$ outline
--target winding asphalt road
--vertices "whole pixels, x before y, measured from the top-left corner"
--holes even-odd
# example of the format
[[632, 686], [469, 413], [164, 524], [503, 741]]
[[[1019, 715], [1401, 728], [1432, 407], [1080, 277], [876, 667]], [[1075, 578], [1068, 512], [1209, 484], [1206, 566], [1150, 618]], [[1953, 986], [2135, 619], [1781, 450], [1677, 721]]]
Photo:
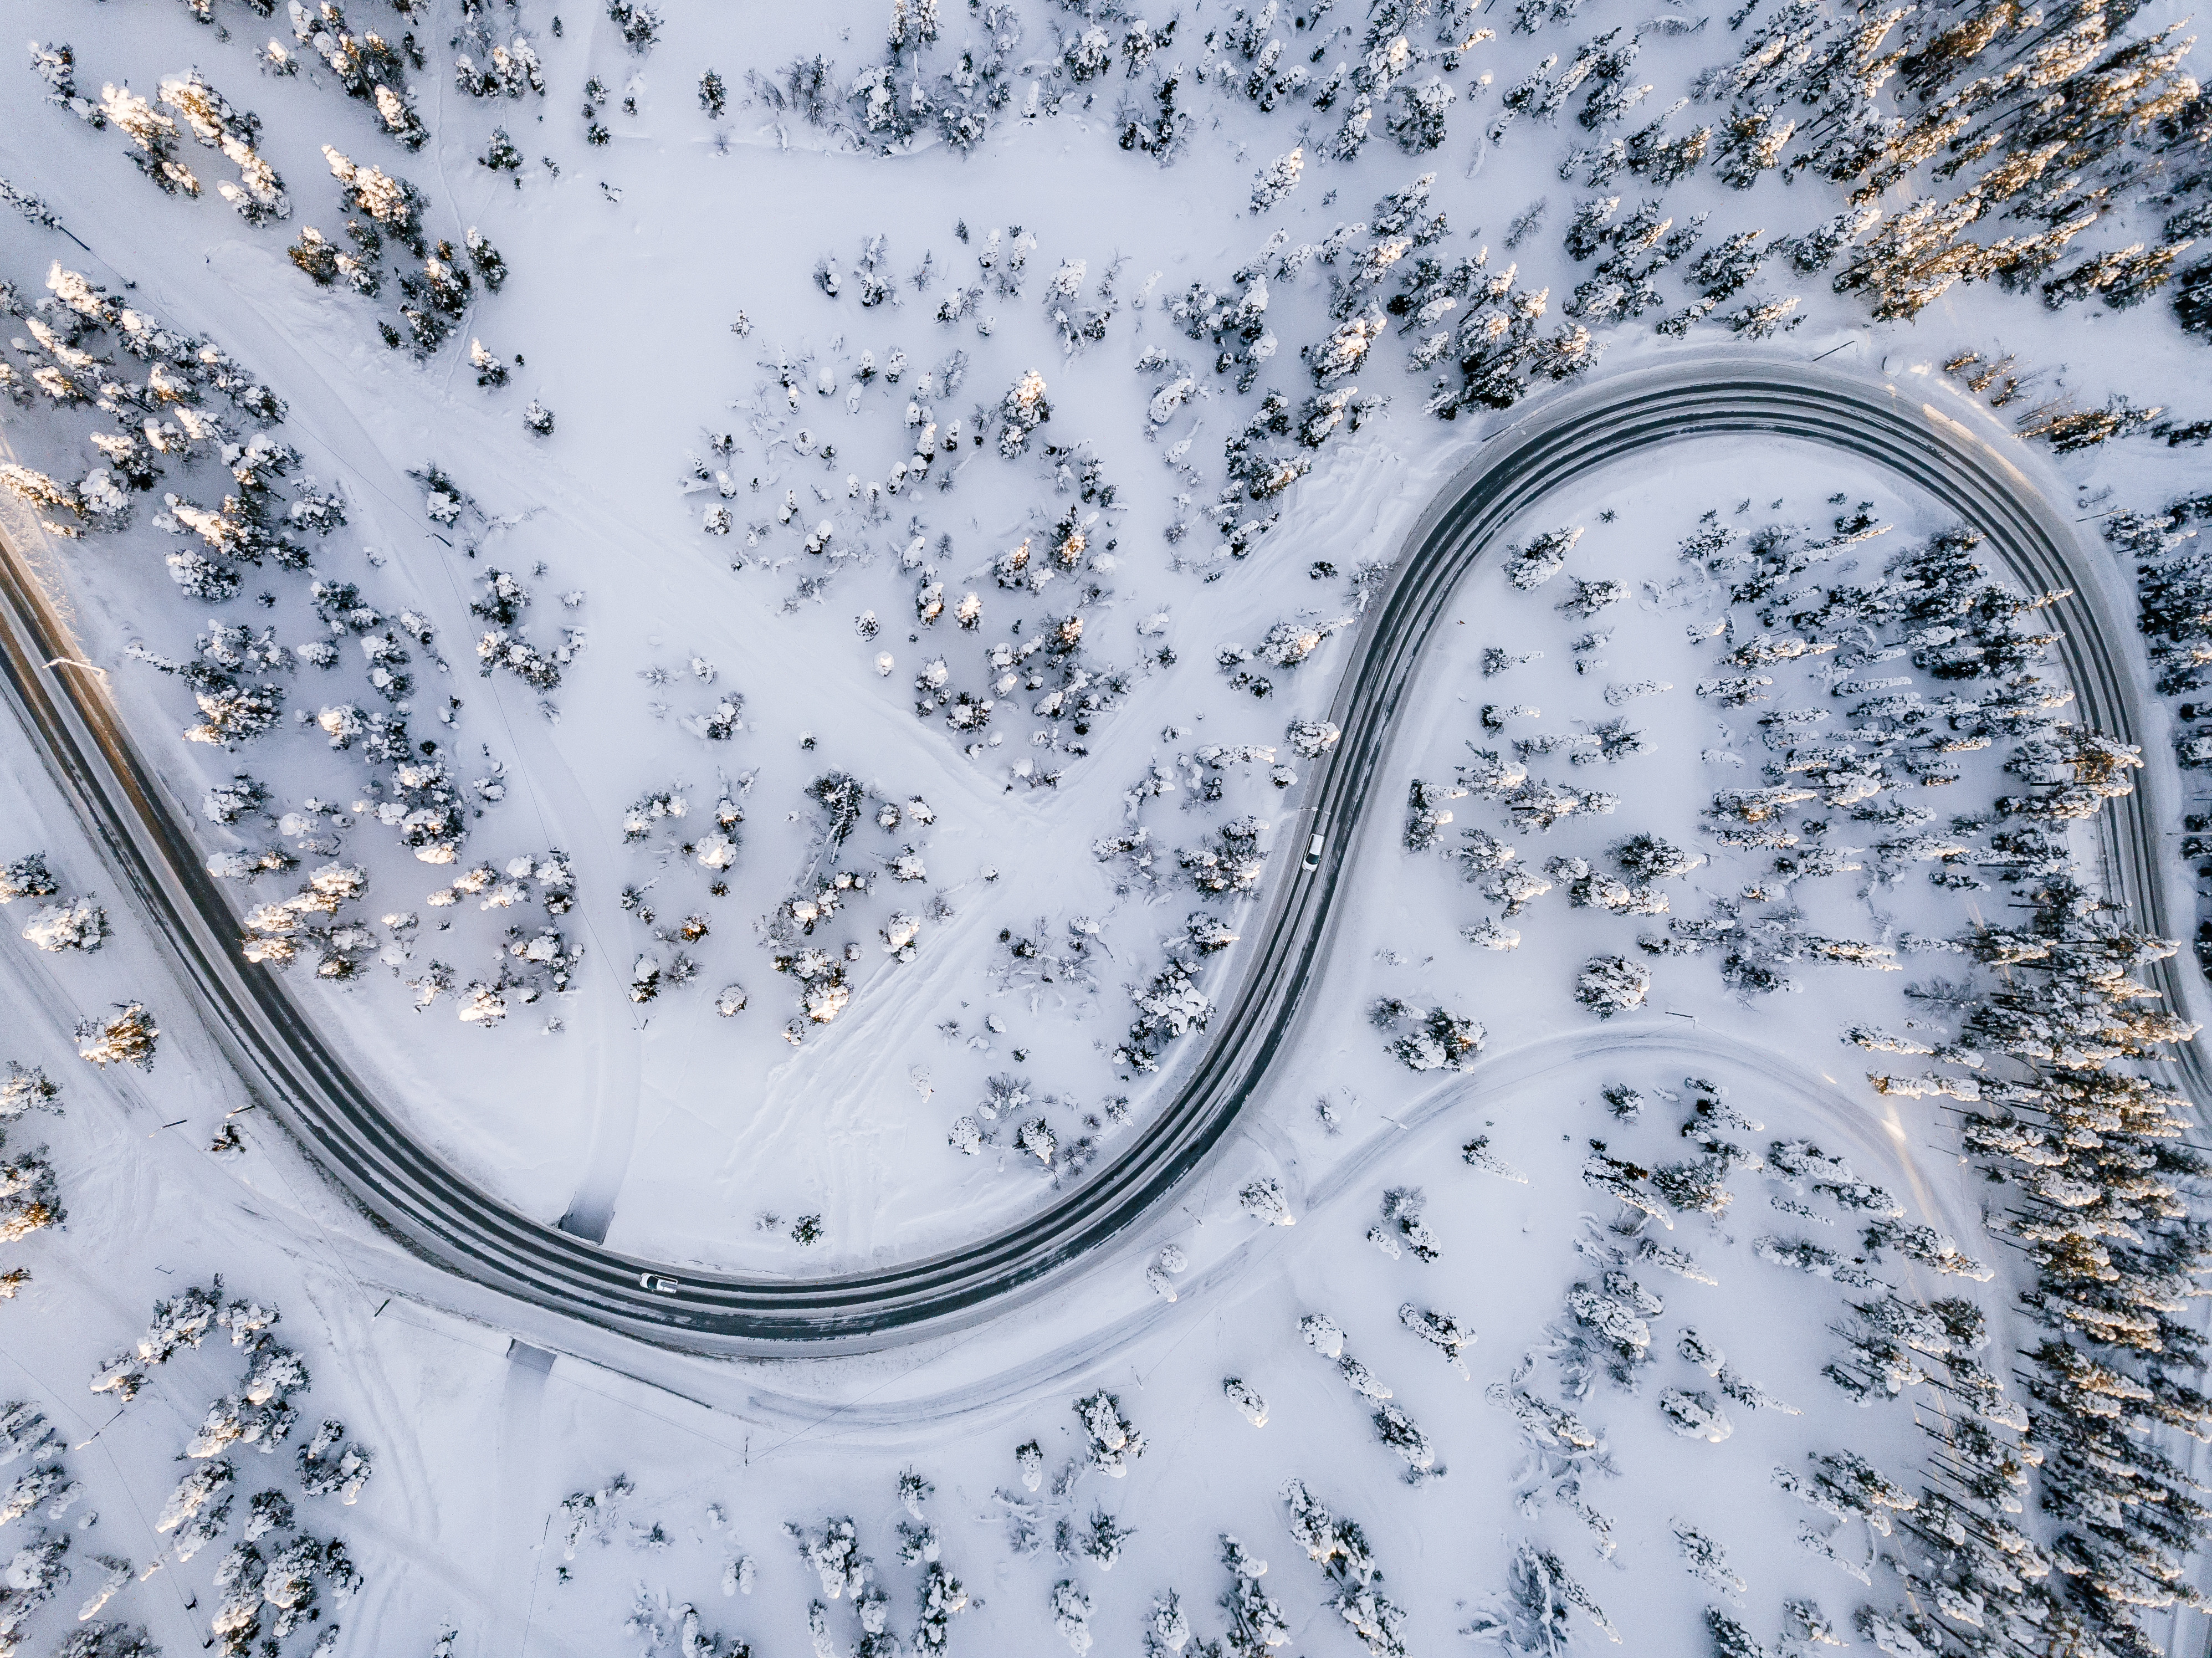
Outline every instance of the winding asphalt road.
[[[186, 813], [165, 794], [122, 726], [100, 671], [85, 668], [63, 615], [31, 562], [0, 537], [0, 675], [8, 701], [121, 881], [170, 952], [247, 1085], [379, 1228], [426, 1259], [496, 1291], [678, 1349], [726, 1355], [860, 1350], [969, 1325], [1062, 1279], [1085, 1255], [1135, 1224], [1220, 1147], [1241, 1110], [1290, 1059], [1304, 997], [1326, 963], [1338, 895], [1370, 810], [1374, 835], [1395, 838], [1400, 797], [1383, 770], [1398, 713], [1461, 580], [1516, 515], [1542, 496], [1629, 455], [1714, 435], [1764, 436], [1829, 446], [1884, 466], [1987, 537], [1990, 551], [2029, 589], [2074, 588], [2054, 612], [2081, 720], [2124, 741], [2137, 740], [2140, 692], [2128, 670], [2134, 629], [2075, 562], [2094, 556], [2001, 447], [1905, 386], [1867, 382], [1797, 363], [1741, 355], [1686, 360], [1607, 379], [1540, 404], [1493, 435], [1419, 523], [1364, 620], [1332, 713], [1344, 736], [1310, 773], [1303, 810], [1285, 821], [1273, 858], [1266, 909], [1238, 980], [1158, 1114], [1086, 1181], [1013, 1228], [937, 1256], [860, 1272], [812, 1278], [739, 1278], [660, 1267], [524, 1217], [420, 1149], [325, 1042], [272, 971], [241, 959], [236, 918], [192, 842]], [[2106, 883], [2158, 932], [2190, 927], [2192, 908], [2140, 788], [2101, 816]], [[2162, 965], [2158, 986], [2184, 1011], [2199, 998], [2186, 955]], [[1315, 823], [1328, 832], [1318, 868], [1304, 872], [1300, 857]], [[2184, 1049], [2191, 1092], [2210, 1098], [2193, 1052]], [[678, 1287], [659, 1294], [640, 1282], [665, 1273]]]

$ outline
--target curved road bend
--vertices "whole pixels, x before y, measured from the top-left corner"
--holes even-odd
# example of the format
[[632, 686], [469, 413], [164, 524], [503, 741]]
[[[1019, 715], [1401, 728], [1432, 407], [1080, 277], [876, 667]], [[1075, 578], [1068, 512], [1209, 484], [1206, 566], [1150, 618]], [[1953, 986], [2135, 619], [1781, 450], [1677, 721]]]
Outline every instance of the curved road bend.
[[[1157, 1115], [1087, 1181], [1012, 1229], [932, 1257], [864, 1272], [802, 1280], [749, 1278], [657, 1266], [523, 1216], [424, 1152], [320, 1037], [274, 973], [240, 957], [236, 919], [193, 845], [185, 811], [169, 799], [123, 727], [100, 676], [70, 660], [80, 654], [60, 610], [21, 550], [0, 539], [0, 675], [7, 699], [120, 881], [164, 944], [247, 1085], [376, 1225], [420, 1256], [494, 1291], [675, 1349], [719, 1354], [861, 1350], [971, 1324], [1060, 1278], [1086, 1254], [1134, 1225], [1220, 1145], [1244, 1103], [1266, 1086], [1297, 1023], [1304, 994], [1325, 963], [1335, 898], [1385, 759], [1397, 709], [1461, 580], [1516, 514], [1545, 495], [1626, 456], [1706, 436], [1765, 435], [1830, 446], [1884, 466], [1986, 537], [1993, 551], [2027, 587], [2075, 589], [2055, 610], [2082, 718], [2123, 740], [2136, 740], [2136, 684], [2125, 666], [2131, 619], [2110, 613], [2096, 582], [2075, 579], [2077, 541], [2021, 471], [1975, 432], [1899, 391], [1797, 364], [1745, 356], [1673, 362], [1577, 388], [1522, 415], [1486, 443], [1418, 525], [1363, 623], [1331, 714], [1345, 734], [1310, 774], [1304, 803], [1275, 848], [1264, 914], [1237, 981]], [[2151, 813], [2139, 791], [2102, 816], [2106, 882], [2160, 932], [2179, 914]], [[1316, 871], [1299, 866], [1309, 822], [1332, 826]], [[2182, 1009], [2195, 988], [2169, 961], [2158, 986]], [[678, 1287], [666, 1295], [642, 1287], [641, 1276], [666, 1274]], [[2193, 1052], [2185, 1049], [2191, 1091], [2207, 1096]], [[1394, 815], [1398, 796], [1386, 787], [1376, 809]]]

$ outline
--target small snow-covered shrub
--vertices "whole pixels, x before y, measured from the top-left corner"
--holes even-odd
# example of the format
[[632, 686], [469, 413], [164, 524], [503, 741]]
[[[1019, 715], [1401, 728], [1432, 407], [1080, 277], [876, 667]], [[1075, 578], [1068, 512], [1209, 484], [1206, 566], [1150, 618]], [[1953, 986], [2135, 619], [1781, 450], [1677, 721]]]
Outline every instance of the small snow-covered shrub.
[[11, 1060], [5, 1078], [0, 1079], [0, 1126], [36, 1110], [52, 1110], [59, 1113], [60, 1108], [54, 1103], [60, 1093], [59, 1086], [48, 1079], [40, 1067], [26, 1068]]
[[76, 1035], [80, 1056], [104, 1069], [110, 1064], [128, 1064], [150, 1072], [160, 1031], [141, 1003], [134, 1002], [120, 1007], [115, 1015], [104, 1022], [89, 1018], [78, 1024]]
[[1396, 1405], [1384, 1400], [1372, 1418], [1380, 1441], [1407, 1463], [1410, 1478], [1436, 1471], [1434, 1450], [1425, 1433]]
[[263, 810], [270, 797], [266, 786], [247, 774], [235, 774], [228, 784], [218, 785], [203, 795], [202, 814], [212, 822], [229, 826], [248, 813]]
[[1341, 736], [1340, 729], [1331, 721], [1300, 720], [1291, 721], [1285, 736], [1292, 750], [1306, 760], [1316, 759], [1335, 744]]
[[1239, 1206], [1246, 1213], [1267, 1224], [1287, 1226], [1295, 1224], [1296, 1218], [1279, 1181], [1271, 1176], [1253, 1181], [1238, 1193]]
[[1205, 1029], [1213, 1007], [1184, 962], [1171, 958], [1142, 993], [1133, 993], [1139, 1013], [1122, 1044], [1114, 1051], [1115, 1062], [1143, 1072], [1157, 1071], [1167, 1044], [1193, 1030]]
[[1002, 426], [1000, 446], [1001, 455], [1010, 460], [1022, 452], [1030, 434], [1051, 418], [1051, 406], [1047, 396], [1047, 383], [1040, 372], [1032, 368], [1023, 374], [1006, 392], [1001, 405]]
[[43, 853], [32, 853], [0, 866], [0, 903], [11, 902], [19, 898], [54, 896], [59, 893], [58, 884], [50, 872]]
[[1591, 959], [1577, 978], [1575, 994], [1577, 1001], [1603, 1019], [1642, 1006], [1650, 988], [1651, 976], [1648, 969], [1619, 956], [1602, 956]]
[[1399, 1321], [1407, 1330], [1438, 1348], [1449, 1363], [1465, 1378], [1469, 1375], [1462, 1354], [1464, 1349], [1473, 1346], [1477, 1339], [1475, 1332], [1453, 1316], [1434, 1309], [1421, 1309], [1408, 1302], [1398, 1309]]
[[1228, 1401], [1255, 1427], [1266, 1427], [1268, 1419], [1267, 1408], [1264, 1400], [1259, 1394], [1239, 1378], [1231, 1377], [1224, 1380], [1222, 1388]]
[[1628, 591], [1624, 583], [1609, 580], [1590, 580], [1576, 579], [1570, 596], [1553, 608], [1577, 619], [1587, 619], [1626, 598]]
[[1486, 1032], [1479, 1022], [1437, 1005], [1421, 1017], [1412, 1030], [1390, 1043], [1390, 1053], [1409, 1069], [1417, 1072], [1442, 1069], [1455, 1072], [1467, 1070], [1485, 1042]]
[[1671, 1388], [1662, 1391], [1657, 1400], [1661, 1414], [1673, 1431], [1682, 1436], [1718, 1444], [1731, 1436], [1734, 1427], [1723, 1411], [1707, 1394]]
[[1408, 817], [1402, 841], [1407, 850], [1418, 852], [1431, 849], [1438, 843], [1442, 827], [1454, 820], [1451, 811], [1440, 809], [1443, 801], [1464, 798], [1470, 792], [1466, 787], [1431, 782], [1417, 778], [1409, 786]]
[[1068, 1643], [1079, 1658], [1084, 1658], [1094, 1643], [1087, 1620], [1092, 1606], [1089, 1598], [1072, 1580], [1063, 1579], [1054, 1587], [1049, 1601], [1056, 1631]]
[[1640, 833], [1614, 845], [1609, 854], [1618, 867], [1632, 880], [1642, 884], [1682, 876], [1707, 862], [1703, 855], [1688, 853], [1662, 838]]
[[662, 20], [658, 8], [638, 0], [608, 0], [607, 16], [615, 24], [623, 41], [635, 54], [645, 55], [658, 43]]
[[1267, 825], [1255, 817], [1246, 817], [1220, 825], [1214, 844], [1184, 849], [1177, 853], [1177, 861], [1200, 891], [1214, 895], [1249, 893], [1256, 890], [1266, 864], [1258, 842]]
[[1453, 88], [1441, 77], [1433, 77], [1417, 88], [1401, 88], [1392, 94], [1385, 125], [1401, 149], [1410, 155], [1439, 149], [1445, 140], [1447, 112], [1458, 98]]
[[1563, 568], [1567, 556], [1584, 532], [1582, 526], [1561, 526], [1538, 537], [1525, 547], [1516, 545], [1507, 549], [1506, 574], [1512, 586], [1525, 592], [1546, 582]]
[[[1121, 1412], [1119, 1396], [1100, 1390], [1075, 1401], [1073, 1408], [1083, 1423], [1092, 1462], [1114, 1479], [1126, 1477], [1128, 1463], [1141, 1455], [1146, 1446], [1145, 1436]], [[1037, 1472], [1042, 1473], [1042, 1458], [1039, 1455]]]
[[1256, 215], [1273, 205], [1295, 189], [1300, 180], [1304, 161], [1304, 150], [1301, 145], [1279, 157], [1261, 171], [1256, 179], [1250, 198], [1250, 210]]

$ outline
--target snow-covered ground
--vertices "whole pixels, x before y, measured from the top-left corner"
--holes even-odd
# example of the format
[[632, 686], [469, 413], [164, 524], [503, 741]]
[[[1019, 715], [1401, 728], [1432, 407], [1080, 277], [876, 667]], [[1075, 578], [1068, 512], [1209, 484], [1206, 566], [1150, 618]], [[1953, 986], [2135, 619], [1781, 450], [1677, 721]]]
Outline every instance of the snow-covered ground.
[[[886, 51], [884, 9], [8, 3], [0, 525], [65, 592], [87, 661], [234, 876], [243, 932], [401, 1121], [465, 1176], [622, 1252], [760, 1274], [817, 1274], [934, 1254], [1017, 1224], [1140, 1130], [1204, 1035], [1172, 1035], [1142, 999], [1180, 961], [1217, 1001], [1244, 967], [1255, 893], [1380, 575], [1437, 494], [1551, 378], [1528, 356], [1448, 422], [1424, 410], [1478, 378], [1484, 337], [1553, 340], [1568, 382], [1742, 343], [1887, 380], [1983, 431], [2043, 426], [2123, 395], [2167, 426], [2066, 448], [2012, 441], [2021, 472], [2091, 536], [2202, 496], [2202, 342], [2177, 327], [2172, 294], [2048, 308], [2041, 274], [2132, 243], [2172, 246], [2203, 190], [2193, 106], [2154, 109], [2100, 153], [2103, 219], [2022, 283], [1950, 286], [1911, 319], [1874, 321], [1805, 240], [1849, 204], [1817, 171], [1724, 173], [1758, 150], [1761, 98], [1803, 116], [1794, 156], [1856, 118], [1832, 87], [1719, 83], [1609, 162], [1597, 148], [1659, 119], [1705, 70], [1774, 48], [1771, 76], [1848, 39], [1847, 18], [1612, 2], [1231, 11], [1198, 0], [1148, 58], [1127, 7], [899, 3], [890, 97], [847, 96]], [[251, 1110], [24, 739], [1, 750], [0, 865], [43, 853], [55, 893], [25, 889], [0, 954], [1, 1058], [62, 1084], [58, 1117], [9, 1095], [6, 1403], [56, 1425], [0, 1472], [66, 1466], [2, 1506], [0, 1650], [64, 1649], [85, 1595], [115, 1578], [102, 1619], [278, 1652], [928, 1651], [932, 1524], [953, 1649], [1812, 1651], [1816, 1602], [1839, 1637], [1895, 1653], [1968, 1651], [1985, 1598], [2027, 1650], [2063, 1650], [2086, 1581], [2057, 1538], [2117, 1521], [2024, 1458], [1984, 1495], [2033, 1540], [2010, 1588], [1933, 1515], [1981, 1421], [2030, 1396], [2008, 1357], [2051, 1337], [2027, 1250], [1989, 1230], [2026, 1199], [1984, 1176], [1972, 1077], [1876, 1092], [1870, 1074], [1966, 1066], [1972, 1020], [2027, 969], [1957, 944], [2019, 926], [2050, 859], [2094, 862], [2095, 822], [2061, 813], [2022, 850], [2025, 808], [2140, 784], [2168, 846], [2204, 855], [2189, 771], [2195, 711], [2147, 697], [2138, 772], [2046, 722], [2069, 718], [2052, 653], [1935, 666], [2038, 617], [1905, 616], [1894, 562], [1954, 528], [1930, 503], [1865, 463], [1745, 438], [1648, 452], [1534, 506], [1455, 599], [1405, 704], [1291, 1061], [1239, 1120], [1229, 1148], [1063, 1290], [946, 1340], [871, 1356], [714, 1364], [617, 1340], [447, 1282], [375, 1234]], [[283, 1309], [188, 1334], [119, 1398], [148, 1306], [223, 1276], [222, 1299]], [[1882, 1308], [1920, 1307], [1893, 1400], [1856, 1400], [1826, 1370]], [[1989, 51], [2052, 77], [2094, 58], [2104, 15], [2010, 15]], [[151, 1071], [84, 1065], [78, 1023], [142, 1001], [160, 1024]], [[2160, 1390], [2157, 1444], [2192, 1468], [2193, 1351], [2124, 1357]], [[377, 258], [332, 167], [383, 168], [418, 191]], [[850, 1515], [888, 1612], [785, 1534]], [[169, 118], [197, 194], [156, 188], [124, 130]], [[94, 953], [51, 944], [63, 896], [107, 905]], [[2203, 1623], [2145, 1591], [2154, 1639], [2193, 1650]], [[2085, 568], [2126, 615], [2138, 543]], [[1700, 126], [1713, 158], [1671, 178], [1658, 137]], [[1959, 1365], [1979, 1353], [2009, 1400], [1975, 1418]], [[1880, 205], [1955, 192], [1923, 155]], [[1962, 1296], [1987, 1320], [1935, 1332], [1924, 1304]], [[264, 913], [319, 870], [335, 905]], [[1297, 1520], [1287, 1479], [1357, 1533]], [[1223, 1533], [1273, 1564], [1263, 1578], [1221, 1561]], [[510, 85], [457, 89], [457, 52]], [[1164, 78], [1183, 119], [1153, 157]], [[2124, 26], [2144, 39], [2178, 20], [2157, 4]]]

